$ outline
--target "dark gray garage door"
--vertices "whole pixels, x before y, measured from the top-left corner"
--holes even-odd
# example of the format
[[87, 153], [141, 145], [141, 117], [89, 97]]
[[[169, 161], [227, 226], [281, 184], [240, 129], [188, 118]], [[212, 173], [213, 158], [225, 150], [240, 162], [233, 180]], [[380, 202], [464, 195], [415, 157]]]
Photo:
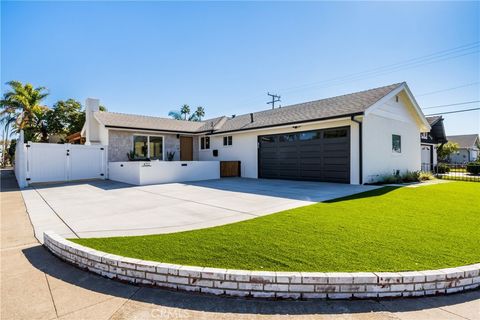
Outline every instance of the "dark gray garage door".
[[259, 136], [259, 178], [267, 178], [305, 180], [339, 182], [350, 183], [350, 127], [343, 127], [328, 129], [271, 135]]

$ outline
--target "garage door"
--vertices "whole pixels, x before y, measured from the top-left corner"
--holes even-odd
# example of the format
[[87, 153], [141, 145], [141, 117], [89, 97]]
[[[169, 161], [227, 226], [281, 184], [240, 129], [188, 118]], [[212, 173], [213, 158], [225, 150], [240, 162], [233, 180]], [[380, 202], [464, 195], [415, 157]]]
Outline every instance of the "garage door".
[[280, 134], [259, 136], [259, 178], [266, 178], [322, 181], [350, 183], [350, 127], [342, 127], [328, 129]]

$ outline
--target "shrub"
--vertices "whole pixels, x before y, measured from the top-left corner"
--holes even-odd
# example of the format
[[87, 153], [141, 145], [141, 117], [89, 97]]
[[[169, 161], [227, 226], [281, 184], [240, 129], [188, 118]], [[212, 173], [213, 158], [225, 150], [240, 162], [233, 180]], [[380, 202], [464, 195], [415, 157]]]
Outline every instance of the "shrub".
[[437, 165], [436, 172], [441, 174], [448, 173], [450, 172], [450, 168], [447, 164], [441, 163], [440, 163]]
[[402, 182], [418, 182], [419, 180], [419, 172], [417, 171], [406, 171], [401, 177]]
[[381, 184], [398, 184], [403, 183], [418, 182], [435, 179], [434, 175], [430, 172], [420, 171], [407, 171], [402, 174], [397, 174], [385, 175], [376, 183]]
[[392, 175], [385, 175], [381, 177], [381, 179], [377, 182], [380, 184], [391, 184], [402, 183], [401, 177], [398, 175], [390, 174]]
[[466, 171], [472, 174], [476, 174], [474, 175], [480, 174], [480, 162], [469, 162], [471, 163], [467, 163], [466, 167]]
[[420, 181], [433, 180], [435, 178], [433, 174], [431, 172], [425, 171], [421, 171], [420, 173], [419, 171], [418, 180]]

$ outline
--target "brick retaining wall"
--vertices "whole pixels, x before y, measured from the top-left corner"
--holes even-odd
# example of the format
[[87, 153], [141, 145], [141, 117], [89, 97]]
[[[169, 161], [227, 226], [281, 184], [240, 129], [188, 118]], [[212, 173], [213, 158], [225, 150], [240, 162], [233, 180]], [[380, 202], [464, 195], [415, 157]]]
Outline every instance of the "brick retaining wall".
[[322, 298], [337, 299], [421, 296], [453, 293], [478, 288], [480, 284], [480, 264], [445, 269], [408, 272], [358, 272], [354, 273], [290, 272], [282, 272], [231, 270], [169, 264], [142, 260], [113, 255], [82, 246], [67, 240], [52, 232], [44, 232], [44, 245], [56, 256], [79, 267], [109, 278], [140, 284], [162, 287], [176, 290], [193, 291], [212, 294], [244, 297], [301, 299]]

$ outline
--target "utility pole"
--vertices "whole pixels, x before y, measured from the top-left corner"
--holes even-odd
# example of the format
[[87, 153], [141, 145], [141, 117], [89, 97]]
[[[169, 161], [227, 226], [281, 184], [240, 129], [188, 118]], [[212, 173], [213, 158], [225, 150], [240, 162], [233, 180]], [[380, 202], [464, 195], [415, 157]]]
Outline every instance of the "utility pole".
[[267, 95], [271, 97], [273, 99], [270, 101], [266, 103], [268, 104], [272, 104], [272, 109], [276, 108], [275, 107], [275, 103], [277, 102], [280, 102], [281, 101], [280, 98], [281, 98], [280, 95], [272, 94], [271, 95], [268, 91]]

